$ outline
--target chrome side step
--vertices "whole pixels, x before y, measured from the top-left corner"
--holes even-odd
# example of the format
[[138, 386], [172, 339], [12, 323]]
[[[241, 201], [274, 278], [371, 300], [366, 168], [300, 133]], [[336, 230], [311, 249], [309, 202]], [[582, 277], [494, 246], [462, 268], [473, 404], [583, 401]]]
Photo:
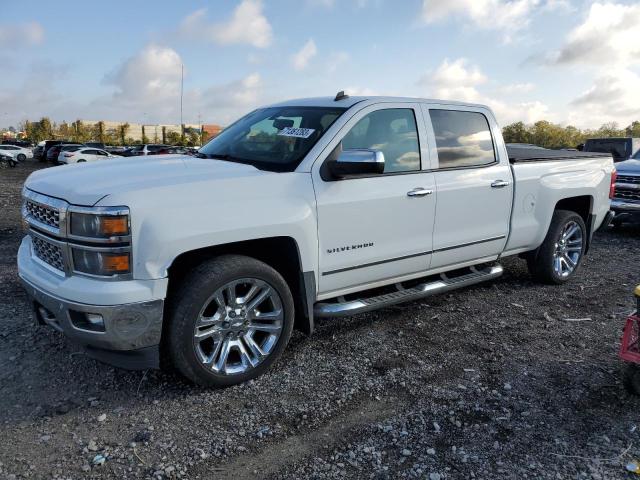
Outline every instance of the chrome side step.
[[378, 309], [405, 302], [412, 301], [429, 296], [472, 285], [497, 278], [503, 274], [503, 268], [499, 265], [479, 269], [472, 267], [468, 269], [469, 273], [452, 278], [447, 277], [446, 273], [440, 274], [439, 278], [406, 289], [400, 284], [395, 285], [396, 291], [375, 296], [351, 300], [347, 300], [343, 297], [339, 297], [337, 302], [317, 302], [314, 307], [314, 316], [319, 317], [337, 317], [353, 315]]

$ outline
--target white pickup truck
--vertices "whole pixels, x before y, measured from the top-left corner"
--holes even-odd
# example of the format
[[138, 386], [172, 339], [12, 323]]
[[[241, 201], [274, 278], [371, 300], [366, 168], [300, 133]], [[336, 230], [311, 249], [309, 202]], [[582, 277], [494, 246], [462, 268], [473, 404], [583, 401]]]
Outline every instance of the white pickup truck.
[[508, 152], [492, 111], [479, 105], [405, 98], [349, 97], [341, 93], [335, 97], [294, 100], [258, 109], [237, 121], [199, 150], [198, 156], [137, 157], [45, 169], [32, 174], [25, 183], [23, 215], [28, 231], [18, 252], [19, 274], [33, 304], [37, 320], [58, 330], [85, 347], [88, 355], [124, 368], [148, 368], [168, 364], [199, 385], [228, 386], [260, 375], [283, 353], [294, 327], [311, 334], [315, 318], [351, 315], [496, 278], [501, 274], [500, 258], [516, 254], [525, 258], [534, 277], [545, 282], [560, 284], [573, 277], [596, 229], [608, 220], [614, 166], [610, 155], [518, 149]]

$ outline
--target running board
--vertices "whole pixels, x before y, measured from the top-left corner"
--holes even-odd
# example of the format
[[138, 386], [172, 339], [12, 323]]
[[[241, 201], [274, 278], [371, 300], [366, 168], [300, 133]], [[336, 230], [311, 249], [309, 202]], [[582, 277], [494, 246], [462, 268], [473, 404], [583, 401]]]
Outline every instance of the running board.
[[319, 302], [314, 305], [314, 315], [318, 317], [336, 317], [349, 316], [378, 309], [405, 302], [411, 301], [465, 287], [497, 278], [502, 275], [503, 269], [499, 264], [481, 269], [470, 267], [468, 273], [450, 279], [445, 273], [439, 275], [439, 279], [432, 278], [432, 280], [406, 289], [400, 284], [395, 285], [396, 291], [375, 296], [351, 300], [347, 300], [343, 297], [338, 297], [337, 302]]

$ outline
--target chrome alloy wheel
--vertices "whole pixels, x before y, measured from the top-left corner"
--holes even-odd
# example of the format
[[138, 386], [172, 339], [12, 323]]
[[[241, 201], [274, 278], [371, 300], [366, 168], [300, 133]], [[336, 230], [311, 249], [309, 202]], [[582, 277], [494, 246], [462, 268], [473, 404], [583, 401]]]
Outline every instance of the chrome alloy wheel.
[[576, 221], [571, 221], [567, 223], [555, 245], [553, 260], [554, 264], [553, 267], [555, 272], [559, 277], [566, 278], [571, 275], [577, 266], [581, 257], [583, 248], [583, 231], [580, 225]]
[[273, 350], [283, 329], [284, 313], [281, 299], [277, 291], [266, 282], [253, 278], [243, 278], [227, 283], [213, 293], [201, 309], [194, 330], [194, 346], [197, 357], [203, 366], [219, 374], [230, 375], [245, 373], [260, 364]]

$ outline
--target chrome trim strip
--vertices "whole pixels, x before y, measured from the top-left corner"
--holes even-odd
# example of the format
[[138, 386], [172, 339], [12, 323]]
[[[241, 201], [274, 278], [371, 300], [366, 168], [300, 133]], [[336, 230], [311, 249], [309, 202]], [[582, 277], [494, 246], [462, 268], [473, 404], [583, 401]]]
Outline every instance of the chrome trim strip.
[[499, 240], [506, 238], [506, 235], [502, 235], [498, 236], [480, 240], [466, 243], [448, 247], [445, 247], [433, 250], [433, 253], [437, 253], [451, 250], [475, 245]]
[[455, 249], [462, 248], [479, 244], [505, 239], [507, 235], [502, 235], [485, 239], [443, 248], [418, 253], [369, 263], [356, 266], [349, 267], [323, 272], [321, 276], [326, 276], [349, 271], [383, 264], [407, 259], [417, 257], [443, 252]]
[[409, 255], [369, 263], [357, 266], [347, 267], [322, 273], [323, 276], [331, 275], [357, 269], [370, 267], [392, 262], [403, 260], [411, 258], [429, 255], [433, 251], [427, 251]]

